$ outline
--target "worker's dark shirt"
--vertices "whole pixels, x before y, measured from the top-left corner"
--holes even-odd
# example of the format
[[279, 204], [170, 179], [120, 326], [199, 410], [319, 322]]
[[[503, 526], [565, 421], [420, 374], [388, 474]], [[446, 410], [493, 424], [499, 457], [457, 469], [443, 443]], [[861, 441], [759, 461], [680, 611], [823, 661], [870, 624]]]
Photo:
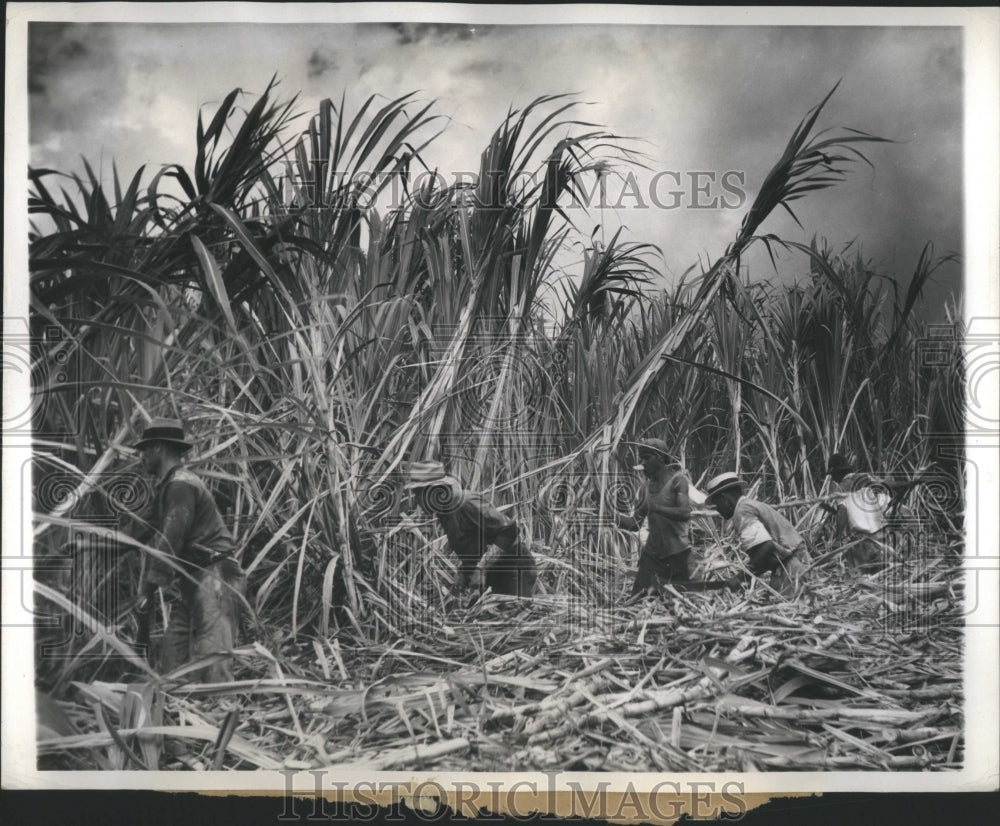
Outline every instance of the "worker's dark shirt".
[[457, 491], [455, 502], [450, 504], [448, 512], [436, 514], [453, 552], [460, 558], [462, 567], [468, 568], [475, 567], [490, 544], [507, 551], [515, 544], [518, 534], [516, 522], [501, 513], [479, 494], [467, 491]]
[[[175, 466], [156, 487], [151, 523], [158, 532], [150, 545], [181, 563], [184, 570], [194, 574], [211, 563], [231, 555], [234, 549], [233, 538], [226, 526], [212, 496], [202, 481], [192, 472], [180, 466]], [[162, 586], [169, 584], [175, 574], [175, 568], [153, 557], [147, 577], [151, 583]]]
[[685, 552], [690, 546], [689, 520], [672, 518], [656, 511], [655, 506], [674, 508], [688, 505], [687, 495], [688, 480], [682, 471], [678, 471], [661, 480], [647, 479], [646, 484], [634, 513], [634, 518], [639, 524], [645, 517], [648, 521], [649, 533], [643, 551], [659, 559]]

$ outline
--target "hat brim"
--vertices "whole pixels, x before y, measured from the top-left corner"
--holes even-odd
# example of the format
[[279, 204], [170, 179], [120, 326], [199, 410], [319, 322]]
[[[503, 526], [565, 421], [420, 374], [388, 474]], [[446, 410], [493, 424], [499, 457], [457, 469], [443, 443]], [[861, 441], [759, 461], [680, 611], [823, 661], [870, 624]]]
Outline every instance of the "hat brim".
[[688, 494], [689, 502], [695, 505], [702, 505], [706, 503], [707, 499], [707, 495], [693, 485], [689, 485], [688, 490]]
[[133, 450], [139, 450], [147, 445], [157, 443], [166, 443], [181, 448], [183, 453], [193, 448], [193, 444], [188, 441], [162, 437], [152, 437], [154, 438], [141, 439], [131, 446]]
[[743, 483], [739, 481], [732, 481], [705, 495], [705, 503], [711, 504], [714, 499], [720, 495], [733, 490], [742, 490]]

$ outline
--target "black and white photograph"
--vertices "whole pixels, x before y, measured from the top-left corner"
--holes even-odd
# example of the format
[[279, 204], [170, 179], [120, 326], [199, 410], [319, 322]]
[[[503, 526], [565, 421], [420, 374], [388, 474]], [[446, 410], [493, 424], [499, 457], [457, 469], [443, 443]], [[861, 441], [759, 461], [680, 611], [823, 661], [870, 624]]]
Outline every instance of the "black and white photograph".
[[997, 15], [995, 9], [788, 10], [372, 4], [8, 4], [4, 303], [3, 786], [351, 791], [350, 778], [431, 778], [446, 798], [450, 776], [536, 783], [537, 791], [621, 789], [683, 797], [698, 777], [714, 802], [702, 817], [743, 816], [749, 792], [995, 790], [998, 776], [998, 531]]

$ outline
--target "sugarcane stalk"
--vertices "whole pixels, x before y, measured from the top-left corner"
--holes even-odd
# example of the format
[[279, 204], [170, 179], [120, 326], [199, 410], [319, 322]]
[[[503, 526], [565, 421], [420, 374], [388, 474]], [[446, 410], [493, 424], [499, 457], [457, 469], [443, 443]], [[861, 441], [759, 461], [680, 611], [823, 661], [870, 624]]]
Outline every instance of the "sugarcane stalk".
[[891, 769], [916, 768], [926, 767], [944, 760], [935, 760], [928, 756], [895, 756], [862, 758], [858, 755], [846, 755], [804, 760], [787, 757], [774, 757], [761, 759], [761, 763], [772, 768], [792, 768], [800, 770], [825, 769], [874, 768], [880, 766]]
[[841, 708], [803, 709], [785, 708], [753, 702], [745, 703], [727, 703], [724, 707], [725, 713], [752, 717], [758, 717], [802, 723], [814, 723], [829, 720], [853, 720], [894, 725], [899, 725], [927, 718], [930, 714], [925, 711], [894, 710], [877, 708], [865, 708], [847, 707]]
[[415, 765], [447, 755], [467, 750], [470, 744], [467, 738], [462, 737], [431, 744], [414, 744], [373, 755], [372, 757], [332, 765], [329, 770], [338, 772], [351, 769], [380, 770], [405, 767]]

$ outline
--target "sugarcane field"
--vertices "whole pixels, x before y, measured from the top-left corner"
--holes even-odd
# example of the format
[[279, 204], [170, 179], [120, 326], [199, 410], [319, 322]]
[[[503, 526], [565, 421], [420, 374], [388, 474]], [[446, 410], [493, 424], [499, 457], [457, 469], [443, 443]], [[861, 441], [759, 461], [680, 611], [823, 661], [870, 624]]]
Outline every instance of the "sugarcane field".
[[[969, 357], [962, 227], [962, 30], [838, 28], [837, 38], [808, 28], [545, 26], [385, 23], [200, 27], [177, 23], [32, 22], [28, 27], [27, 318], [30, 456], [21, 473], [31, 567], [21, 599], [32, 608], [35, 769], [42, 771], [301, 772], [960, 773], [969, 766], [969, 617], [985, 592], [970, 593], [965, 571], [975, 475], [966, 447], [967, 397], [994, 406], [972, 380], [986, 369]], [[979, 513], [975, 536], [996, 538], [995, 504]], [[656, 81], [628, 81], [646, 65]]]

